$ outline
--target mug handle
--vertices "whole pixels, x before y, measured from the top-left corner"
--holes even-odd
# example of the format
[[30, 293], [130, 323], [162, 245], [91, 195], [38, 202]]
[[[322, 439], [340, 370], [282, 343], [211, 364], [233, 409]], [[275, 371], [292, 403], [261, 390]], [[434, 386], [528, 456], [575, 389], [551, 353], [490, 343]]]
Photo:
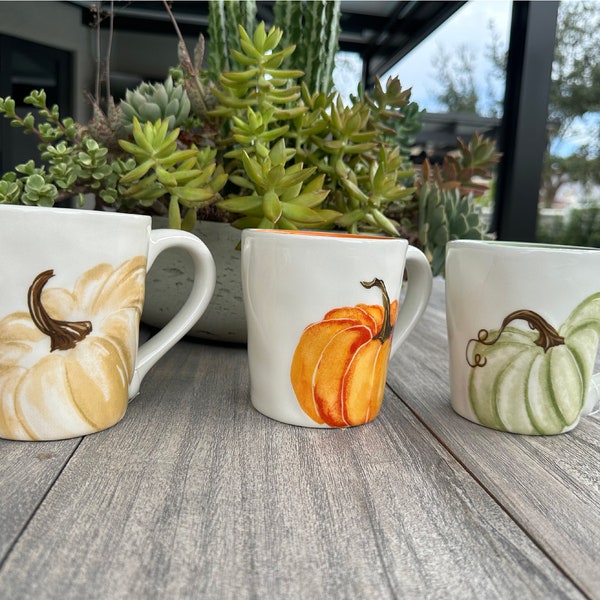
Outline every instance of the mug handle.
[[391, 355], [395, 353], [398, 348], [417, 324], [428, 304], [432, 288], [432, 273], [430, 265], [425, 255], [419, 249], [409, 245], [406, 260], [406, 267], [408, 278], [406, 295], [398, 313], [393, 335]]
[[170, 229], [159, 229], [150, 231], [150, 239], [147, 263], [147, 272], [159, 254], [169, 248], [176, 247], [184, 249], [192, 258], [194, 271], [194, 282], [188, 298], [182, 307], [166, 325], [152, 337], [138, 348], [137, 359], [129, 389], [129, 396], [130, 400], [138, 394], [142, 380], [154, 364], [161, 358], [193, 327], [207, 307], [213, 294], [216, 281], [216, 272], [214, 260], [206, 245], [196, 236], [185, 231]]

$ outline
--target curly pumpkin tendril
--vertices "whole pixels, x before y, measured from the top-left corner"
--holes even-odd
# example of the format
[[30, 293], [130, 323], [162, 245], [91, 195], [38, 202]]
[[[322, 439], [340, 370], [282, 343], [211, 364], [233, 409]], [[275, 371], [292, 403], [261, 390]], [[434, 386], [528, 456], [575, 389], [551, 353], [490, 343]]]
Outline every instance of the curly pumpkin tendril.
[[34, 323], [41, 332], [50, 337], [51, 343], [51, 352], [55, 350], [65, 350], [74, 348], [76, 344], [84, 339], [92, 330], [92, 325], [90, 321], [84, 321], [70, 322], [53, 319], [47, 312], [42, 303], [41, 298], [42, 290], [50, 278], [54, 276], [54, 270], [48, 270], [41, 273], [35, 278], [28, 291], [28, 304], [29, 312]]
[[474, 338], [467, 343], [466, 355], [467, 363], [472, 367], [482, 367], [486, 365], [487, 359], [478, 353], [474, 354], [472, 363], [469, 359], [469, 346], [473, 343], [480, 343], [487, 346], [492, 346], [499, 340], [503, 332], [510, 322], [521, 319], [526, 321], [532, 330], [536, 330], [539, 334], [538, 338], [533, 342], [547, 352], [550, 348], [565, 344], [564, 337], [560, 336], [554, 327], [553, 327], [539, 314], [529, 310], [517, 310], [508, 315], [503, 321], [496, 337], [492, 340], [488, 341], [489, 331], [485, 329], [480, 330], [476, 339]]
[[379, 340], [382, 344], [391, 336], [393, 329], [390, 318], [391, 307], [390, 306], [390, 300], [384, 282], [378, 278], [374, 278], [371, 282], [361, 282], [362, 286], [368, 289], [375, 287], [379, 288], [381, 290], [383, 299], [384, 315], [381, 330], [372, 338]]

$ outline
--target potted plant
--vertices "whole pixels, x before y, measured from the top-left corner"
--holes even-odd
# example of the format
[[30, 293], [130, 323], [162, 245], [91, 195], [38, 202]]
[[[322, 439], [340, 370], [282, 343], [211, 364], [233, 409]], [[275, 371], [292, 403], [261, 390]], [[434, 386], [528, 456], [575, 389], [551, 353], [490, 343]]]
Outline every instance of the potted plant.
[[[93, 118], [85, 124], [61, 116], [58, 106], [48, 107], [43, 90], [34, 91], [24, 100], [38, 111], [19, 118], [12, 98], [0, 98], [0, 112], [25, 133], [38, 136], [41, 162], [30, 160], [0, 178], [0, 203], [52, 205], [65, 197], [93, 197], [94, 209], [149, 213], [169, 221], [169, 226], [198, 231], [207, 222], [220, 221], [229, 233], [247, 227], [330, 229], [404, 236], [426, 252], [435, 274], [443, 273], [445, 243], [458, 237], [481, 238], [486, 235], [472, 198], [486, 190], [491, 168], [498, 157], [491, 142], [475, 135], [467, 144], [460, 142], [456, 153], [446, 157], [442, 166], [431, 166], [427, 160], [419, 171], [409, 161], [409, 136], [419, 124], [419, 110], [397, 78], [376, 84], [370, 92], [359, 89], [348, 105], [324, 83], [303, 82], [303, 72], [293, 67], [295, 45], [282, 46], [283, 30], [260, 23], [251, 34], [238, 25], [237, 46], [219, 51], [213, 44], [209, 58], [214, 80], [203, 68], [203, 41], [201, 37], [192, 59], [179, 33], [179, 62], [163, 83], [143, 83], [117, 103], [109, 97], [104, 110], [93, 100]], [[228, 305], [238, 295], [238, 318], [243, 318], [240, 289], [214, 294]], [[164, 294], [173, 295], [177, 282], [167, 281]], [[243, 342], [243, 331], [224, 339]], [[146, 304], [152, 305], [152, 273]], [[281, 2], [280, 11], [302, 3]], [[234, 251], [236, 236], [225, 243]], [[215, 322], [210, 310], [204, 319]], [[216, 58], [228, 57], [227, 66]], [[201, 324], [196, 333], [203, 336]]]

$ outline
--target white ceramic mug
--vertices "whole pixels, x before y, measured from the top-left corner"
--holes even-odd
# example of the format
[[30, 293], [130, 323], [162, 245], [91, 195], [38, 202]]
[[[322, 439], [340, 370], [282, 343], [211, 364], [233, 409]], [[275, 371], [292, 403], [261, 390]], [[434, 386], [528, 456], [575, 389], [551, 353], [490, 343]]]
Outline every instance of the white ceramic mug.
[[536, 435], [558, 434], [574, 428], [582, 416], [590, 413], [597, 405], [599, 378], [593, 375], [600, 333], [600, 250], [537, 244], [459, 240], [448, 243], [446, 261], [446, 300], [452, 406], [456, 412], [466, 418], [491, 428], [516, 433]]
[[[48, 440], [75, 437], [103, 430], [115, 424], [123, 417], [129, 399], [138, 394], [141, 381], [150, 368], [190, 329], [205, 309], [214, 290], [215, 272], [213, 259], [205, 245], [191, 234], [174, 230], [151, 230], [151, 217], [83, 210], [0, 205], [0, 278], [2, 290], [0, 297], [0, 437], [19, 440]], [[143, 304], [146, 272], [158, 254], [170, 247], [183, 248], [191, 255], [195, 268], [195, 283], [187, 302], [168, 324], [138, 348], [139, 322]]]
[[[422, 253], [402, 239], [332, 233], [256, 229], [242, 231], [242, 282], [248, 330], [248, 351], [251, 385], [251, 399], [255, 408], [266, 416], [290, 424], [313, 427], [346, 427], [369, 422], [377, 416], [383, 398], [388, 359], [415, 326], [427, 305], [431, 291], [432, 277], [429, 263]], [[398, 309], [405, 267], [408, 275], [406, 296]]]

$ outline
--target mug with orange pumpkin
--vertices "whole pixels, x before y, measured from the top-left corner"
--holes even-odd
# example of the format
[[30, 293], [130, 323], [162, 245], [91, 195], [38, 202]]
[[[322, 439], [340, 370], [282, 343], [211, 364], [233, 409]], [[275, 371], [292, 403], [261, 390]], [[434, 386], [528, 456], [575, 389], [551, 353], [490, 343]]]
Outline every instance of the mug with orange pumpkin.
[[458, 240], [448, 243], [446, 261], [446, 306], [449, 343], [451, 402], [455, 411], [465, 418], [493, 429], [521, 434], [540, 435], [559, 434], [573, 429], [581, 418], [597, 409], [600, 386], [600, 375], [593, 375], [600, 335], [600, 250], [552, 245], [488, 241]]
[[[338, 233], [249, 229], [242, 232], [242, 283], [248, 331], [248, 351], [252, 404], [258, 411], [271, 418], [290, 424], [310, 427], [339, 428], [363, 424], [373, 420], [379, 412], [383, 397], [389, 357], [395, 352], [417, 323], [428, 304], [432, 283], [431, 269], [425, 255], [403, 239]], [[404, 300], [399, 302], [406, 267], [408, 278]]]
[[[193, 325], [205, 309], [213, 293], [215, 282], [214, 262], [206, 246], [192, 234], [173, 230], [151, 230], [151, 218], [146, 216], [71, 209], [0, 205], [0, 279], [2, 287], [0, 298], [0, 437], [17, 440], [48, 440], [70, 438], [97, 432], [115, 424], [123, 417], [129, 400], [139, 393], [141, 381], [149, 370]], [[140, 317], [143, 305], [146, 273], [158, 254], [170, 247], [181, 247], [192, 256], [195, 269], [194, 285], [186, 303], [167, 325], [138, 348]]]

